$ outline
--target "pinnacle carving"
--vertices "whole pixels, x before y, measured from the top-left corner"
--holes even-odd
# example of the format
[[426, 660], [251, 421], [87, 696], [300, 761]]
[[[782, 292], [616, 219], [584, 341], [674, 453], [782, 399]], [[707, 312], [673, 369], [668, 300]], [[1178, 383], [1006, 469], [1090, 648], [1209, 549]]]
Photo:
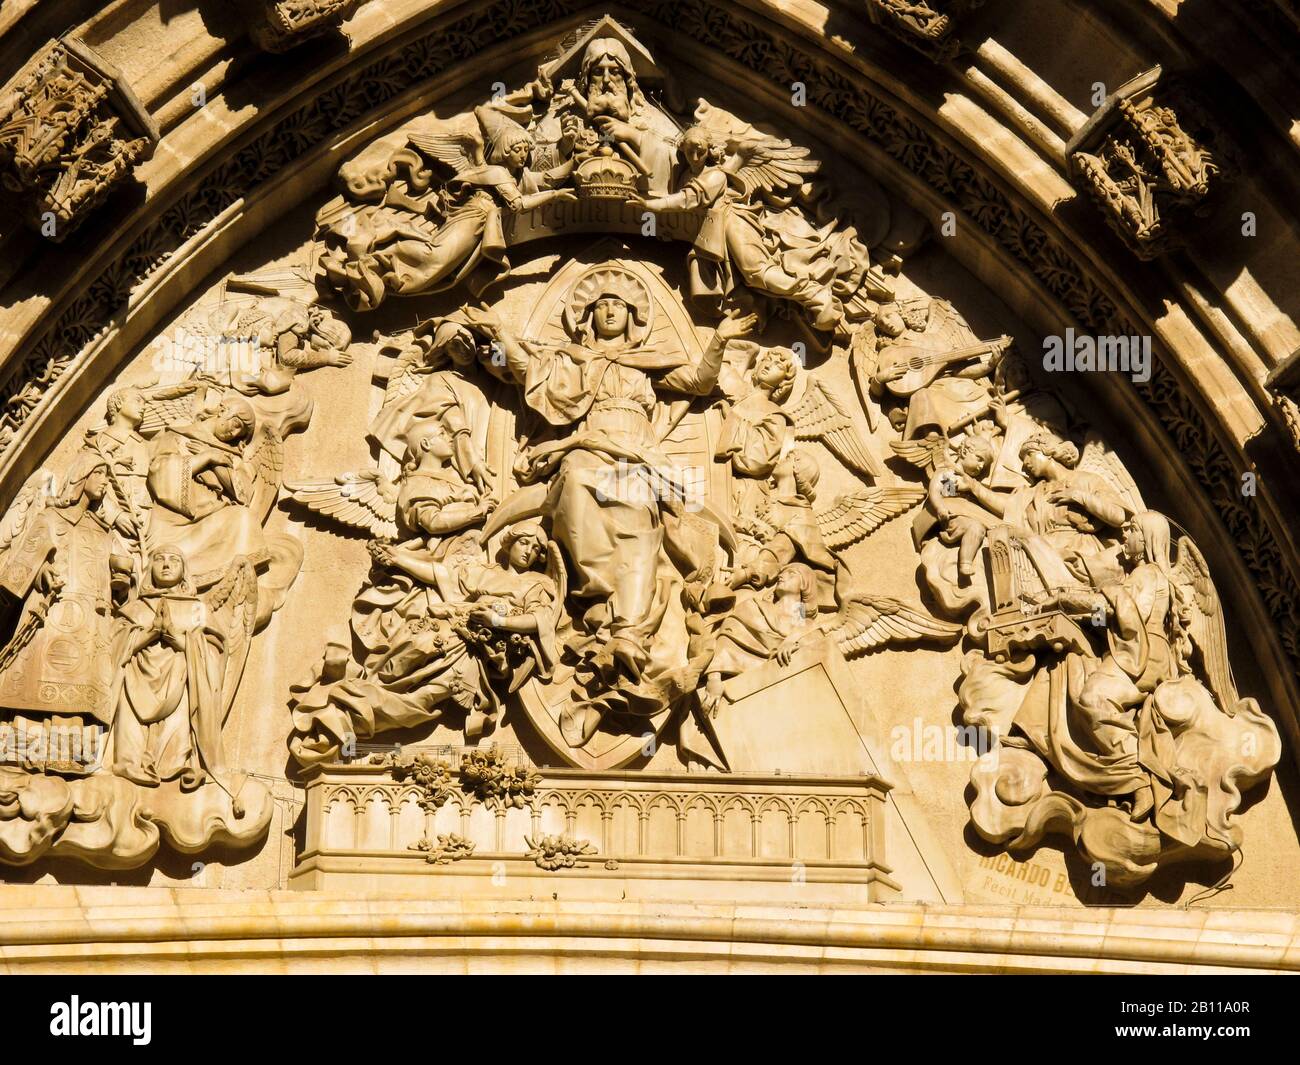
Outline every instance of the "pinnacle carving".
[[1194, 103], [1175, 87], [1163, 85], [1158, 67], [1128, 82], [1107, 100], [1068, 146], [1071, 168], [1077, 182], [1101, 208], [1109, 225], [1141, 259], [1150, 260], [1164, 253], [1196, 214], [1202, 213], [1209, 196], [1222, 180], [1221, 161], [1208, 146], [1214, 134]]
[[278, 53], [284, 52], [309, 39], [329, 33], [341, 25], [365, 0], [257, 0], [260, 10], [251, 31], [254, 40], [262, 50]]
[[871, 21], [911, 47], [937, 62], [945, 62], [954, 59], [960, 51], [961, 43], [957, 36], [957, 31], [963, 18], [972, 10], [982, 6], [983, 0], [927, 0], [918, 3], [913, 0], [867, 0], [867, 8]]
[[120, 78], [120, 73], [83, 43], [71, 38], [51, 43], [30, 62], [6, 88], [0, 101], [0, 183], [19, 203], [25, 220], [51, 240], [63, 241], [128, 178], [136, 165], [150, 157], [159, 135], [155, 124]]

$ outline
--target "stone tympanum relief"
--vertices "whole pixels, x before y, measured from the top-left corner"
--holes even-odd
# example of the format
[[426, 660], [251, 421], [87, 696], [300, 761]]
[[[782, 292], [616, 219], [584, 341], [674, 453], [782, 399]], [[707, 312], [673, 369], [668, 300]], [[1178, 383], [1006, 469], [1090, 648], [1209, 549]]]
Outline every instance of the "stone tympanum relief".
[[[359, 743], [434, 735], [470, 746], [525, 739], [553, 773], [632, 780], [662, 750], [710, 796], [729, 778], [782, 789], [762, 772], [838, 773], [841, 792], [869, 783], [881, 811], [893, 766], [850, 760], [838, 738], [848, 723], [803, 728], [819, 691], [843, 692], [855, 657], [962, 648], [958, 716], [990, 742], [971, 775], [971, 822], [983, 838], [1015, 850], [1061, 834], [1121, 882], [1138, 882], [1173, 860], [1227, 858], [1240, 846], [1240, 792], [1266, 778], [1279, 756], [1278, 734], [1253, 700], [1238, 696], [1227, 659], [1223, 612], [1202, 553], [1174, 521], [1146, 506], [1113, 448], [1025, 369], [1009, 336], [978, 337], [953, 305], [907, 278], [918, 218], [863, 177], [849, 197], [825, 184], [809, 145], [702, 97], [687, 99], [631, 32], [607, 17], [564, 40], [528, 81], [452, 116], [418, 115], [340, 165], [337, 196], [320, 206], [300, 260], [226, 280], [218, 300], [188, 314], [175, 331], [205, 351], [247, 342], [259, 358], [196, 363], [105, 398], [104, 418], [68, 467], [36, 474], [5, 517], [0, 577], [7, 597], [0, 698], [10, 733], [37, 736], [71, 726], [106, 753], [91, 769], [50, 756], [0, 770], [0, 857], [15, 863], [62, 851], [105, 866], [145, 861], [163, 833], [179, 849], [253, 841], [268, 823], [262, 786], [226, 768], [221, 735], [251, 643], [287, 596], [310, 596], [297, 540], [265, 531], [272, 509], [367, 545], [349, 616], [325, 619], [313, 669], [281, 696], [290, 762], [329, 783], [308, 806], [321, 819], [352, 777], [432, 771], [438, 760], [351, 766]], [[284, 437], [366, 401], [367, 464], [331, 470], [306, 455], [284, 470]], [[910, 524], [916, 589], [903, 596], [863, 559], [874, 538]], [[413, 837], [435, 871], [470, 860], [456, 821]], [[375, 388], [364, 400], [315, 383], [355, 361], [371, 364]], [[320, 820], [308, 832], [325, 850], [361, 837]], [[528, 855], [571, 854], [532, 824]], [[871, 697], [877, 728], [890, 722], [887, 691]], [[451, 796], [451, 765], [436, 781]]]

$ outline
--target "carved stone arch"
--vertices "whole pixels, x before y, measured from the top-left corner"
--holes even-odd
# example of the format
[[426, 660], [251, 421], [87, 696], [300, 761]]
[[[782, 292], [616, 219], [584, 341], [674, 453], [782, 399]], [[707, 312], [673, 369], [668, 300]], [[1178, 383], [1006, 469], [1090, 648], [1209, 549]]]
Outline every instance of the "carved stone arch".
[[793, 814], [796, 821], [805, 810], [818, 810], [829, 820], [840, 804], [836, 805], [819, 796], [809, 796], [801, 799], [794, 805]]
[[747, 813], [751, 818], [757, 816], [757, 801], [753, 797], [741, 794], [727, 795], [720, 804], [721, 813], [725, 814], [732, 809], [740, 809]]
[[[962, 310], [988, 309], [971, 329], [983, 337], [1004, 317], [1024, 349], [1066, 332], [1153, 336], [1156, 359], [1150, 381], [1131, 383], [1111, 374], [1064, 379], [1080, 444], [1086, 422], [1116, 443], [1149, 505], [1176, 518], [1199, 548], [1221, 596], [1241, 695], [1258, 697], [1266, 717], [1276, 719], [1294, 754], [1299, 733], [1300, 596], [1292, 442], [1287, 435], [1286, 339], [1295, 333], [1293, 297], [1281, 290], [1271, 253], [1215, 254], [1232, 217], [1176, 216], [1186, 231], [1155, 267], [1131, 253], [1088, 199], [1077, 153], [1104, 158], [1107, 123], [1139, 96], [1118, 94], [1086, 129], [1012, 65], [1000, 84], [986, 84], [990, 49], [965, 64], [928, 66], [870, 23], [846, 24], [844, 13], [754, 0], [743, 5], [692, 1], [608, 9], [674, 77], [661, 91], [696, 93], [759, 127], [811, 147], [843, 200], [846, 176], [869, 172], [874, 191], [939, 227], [951, 211], [957, 228], [916, 249], [884, 228], [868, 241], [881, 261], [895, 253], [926, 295], [945, 296], [947, 283], [963, 291]], [[233, 276], [283, 264], [257, 261], [258, 244], [275, 219], [304, 219], [329, 198], [328, 184], [342, 160], [419, 113], [467, 114], [489, 74], [512, 87], [592, 12], [566, 0], [542, 7], [510, 0], [453, 10], [419, 0], [386, 0], [383, 16], [361, 4], [348, 23], [344, 47], [321, 64], [288, 58], [288, 75], [276, 82], [262, 66], [247, 83], [216, 87], [203, 118], [189, 116], [176, 98], [146, 98], [160, 125], [160, 151], [137, 169], [143, 192], [110, 199], [57, 249], [20, 241], [8, 274], [0, 346], [0, 471], [6, 508], [49, 455], [65, 458], [103, 411], [106, 384], [142, 367], [149, 342]], [[767, 810], [852, 812], [917, 848], [906, 876], [936, 880], [912, 790], [927, 772], [875, 764], [888, 787], [870, 800], [798, 795], [814, 783], [748, 782], [762, 797], [669, 791], [621, 796], [570, 780], [529, 800], [537, 810], [552, 804], [569, 819], [588, 801], [607, 816], [624, 801], [644, 819], [659, 804], [681, 816], [698, 804], [721, 816], [738, 806], [760, 820]], [[854, 660], [867, 712], [846, 746], [880, 752], [891, 726], [908, 727], [879, 685], [880, 665]], [[639, 754], [644, 736], [631, 730], [610, 747], [560, 759], [579, 773], [665, 766]], [[516, 243], [519, 263], [539, 273], [548, 254], [561, 261], [555, 284], [574, 271], [572, 235], [533, 228]], [[1291, 837], [1275, 786], [1252, 795], [1242, 813], [1248, 839]], [[345, 795], [362, 810], [376, 794], [394, 810], [419, 791], [383, 783], [354, 791], [335, 787], [326, 808]], [[301, 464], [320, 441], [287, 443], [285, 468], [298, 478], [327, 472]], [[1277, 200], [1294, 190], [1273, 172], [1232, 178]], [[692, 358], [705, 346], [718, 316], [689, 312], [673, 312], [694, 331]], [[622, 210], [610, 230], [645, 254], [634, 216]], [[945, 837], [942, 848], [974, 868], [968, 840]], [[426, 299], [422, 313], [445, 313], [468, 299], [459, 289], [443, 303]], [[356, 575], [369, 564], [355, 544], [341, 550]], [[686, 716], [677, 706], [646, 731], [658, 733]], [[815, 355], [815, 366], [848, 366], [839, 351]], [[1170, 81], [1160, 74], [1131, 92], [1163, 91]], [[192, 836], [163, 832], [178, 849], [196, 849]], [[665, 231], [680, 254], [691, 233]], [[363, 439], [362, 415], [352, 412], [348, 432]], [[779, 767], [771, 761], [739, 768], [755, 775]], [[463, 815], [477, 807], [459, 794], [453, 801]], [[239, 106], [249, 92], [261, 92], [255, 109]], [[383, 328], [398, 331], [393, 300]], [[374, 356], [358, 332], [358, 359]], [[851, 377], [840, 376], [841, 396], [852, 396]], [[819, 502], [837, 497], [843, 478]], [[497, 474], [512, 453], [502, 447]]]
[[350, 803], [355, 811], [358, 806], [358, 794], [350, 788], [344, 787], [340, 787], [331, 791], [325, 805], [326, 812], [339, 802]]

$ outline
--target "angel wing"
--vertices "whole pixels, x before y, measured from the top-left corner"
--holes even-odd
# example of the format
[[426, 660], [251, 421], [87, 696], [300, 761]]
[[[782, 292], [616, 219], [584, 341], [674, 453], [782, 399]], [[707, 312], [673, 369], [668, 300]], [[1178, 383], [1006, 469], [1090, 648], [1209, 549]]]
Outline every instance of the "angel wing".
[[256, 624], [259, 593], [255, 569], [246, 557], [237, 557], [223, 578], [209, 589], [202, 597], [211, 619], [225, 636], [226, 669], [222, 684], [222, 721], [228, 714], [241, 679]]
[[425, 154], [443, 163], [457, 175], [484, 164], [483, 146], [481, 141], [471, 133], [460, 131], [449, 131], [444, 128], [437, 132], [418, 130], [409, 130], [407, 135], [409, 142]]
[[1212, 580], [1206, 560], [1190, 537], [1183, 535], [1177, 540], [1177, 558], [1172, 569], [1184, 594], [1184, 605], [1188, 610], [1187, 631], [1195, 648], [1199, 650], [1206, 681], [1221, 706], [1229, 715], [1233, 714], [1240, 699], [1228, 658], [1226, 630], [1222, 605]]
[[873, 326], [868, 325], [860, 328], [854, 332], [850, 341], [849, 359], [850, 369], [862, 404], [868, 420], [869, 427], [874, 433], [878, 423], [878, 405], [871, 393], [870, 382], [878, 367], [879, 359], [879, 348]]
[[35, 518], [57, 492], [57, 479], [51, 471], [41, 467], [28, 478], [7, 510], [0, 519], [0, 553], [8, 548], [12, 542], [20, 537], [31, 519]]
[[562, 627], [566, 618], [565, 605], [568, 592], [567, 572], [559, 544], [553, 540], [547, 542], [546, 574], [553, 582], [557, 592], [552, 619], [553, 628], [557, 631]]
[[200, 380], [188, 380], [177, 384], [145, 390], [145, 401], [143, 415], [138, 430], [142, 436], [148, 438], [172, 426], [188, 424], [194, 420], [195, 410], [194, 396], [201, 389], [207, 387], [207, 383]]
[[951, 641], [961, 633], [962, 626], [940, 621], [891, 597], [857, 594], [844, 602], [826, 632], [847, 658], [891, 644], [895, 645], [934, 640]]
[[359, 473], [345, 473], [329, 481], [290, 483], [285, 485], [293, 501], [346, 527], [363, 531], [376, 538], [393, 539], [399, 534], [396, 523], [397, 487], [375, 469]]
[[380, 357], [395, 356], [386, 370], [375, 373], [376, 384], [381, 380], [386, 384], [381, 410], [417, 391], [423, 375], [422, 371], [427, 354], [424, 348], [412, 334], [401, 335], [385, 338], [377, 353]]
[[878, 477], [883, 471], [880, 464], [857, 431], [845, 408], [829, 389], [815, 378], [806, 375], [807, 383], [802, 395], [788, 412], [794, 425], [796, 438], [800, 440], [816, 439], [824, 443], [845, 465], [860, 473]]
[[280, 431], [265, 422], [259, 422], [246, 453], [246, 459], [252, 468], [254, 480], [253, 493], [248, 507], [264, 522], [278, 497], [281, 486], [284, 461], [284, 442]]
[[1090, 431], [1086, 437], [1077, 468], [1099, 475], [1109, 482], [1131, 514], [1138, 513], [1146, 509], [1137, 486], [1119, 458], [1096, 432]]
[[885, 522], [909, 510], [924, 498], [926, 492], [921, 486], [908, 485], [893, 487], [872, 487], [838, 496], [831, 508], [816, 514], [817, 523], [827, 547], [834, 551], [860, 541]]
[[820, 164], [809, 157], [808, 149], [762, 132], [702, 99], [698, 104], [694, 117], [696, 122], [707, 129], [726, 145], [728, 157], [724, 167], [746, 193], [783, 191], [800, 186], [818, 171]]
[[787, 141], [759, 134], [759, 139], [731, 140], [727, 142], [728, 158], [723, 168], [733, 175], [746, 194], [757, 192], [780, 192], [799, 187], [818, 171], [820, 164], [809, 157], [809, 149], [794, 145]]
[[896, 441], [890, 441], [890, 448], [895, 454], [924, 472], [927, 477], [933, 474], [939, 463], [945, 459], [949, 446], [949, 441], [937, 433], [930, 433], [925, 438]]

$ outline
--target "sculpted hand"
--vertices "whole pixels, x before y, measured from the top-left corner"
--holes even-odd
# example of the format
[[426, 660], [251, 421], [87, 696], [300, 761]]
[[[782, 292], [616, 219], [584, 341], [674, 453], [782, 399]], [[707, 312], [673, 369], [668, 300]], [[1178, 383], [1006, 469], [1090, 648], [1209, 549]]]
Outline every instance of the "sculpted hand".
[[717, 673], [710, 673], [707, 678], [705, 686], [697, 692], [699, 703], [706, 716], [710, 718], [715, 717], [724, 699], [724, 693], [721, 675]]
[[785, 667], [789, 665], [791, 659], [799, 647], [799, 638], [791, 637], [785, 640], [776, 652], [775, 659], [780, 667]]
[[499, 612], [489, 607], [479, 606], [470, 611], [469, 619], [485, 627], [494, 628], [500, 625], [502, 618]]
[[[566, 157], [571, 153], [579, 135], [582, 129], [582, 124], [576, 114], [567, 111], [561, 118], [561, 135], [558, 145], [561, 155]], [[571, 86], [571, 81], [564, 84]]]
[[733, 571], [728, 579], [728, 586], [733, 589], [739, 589], [748, 583], [753, 578], [748, 567], [742, 566]]
[[1049, 589], [1040, 592], [1026, 593], [1021, 593], [1020, 598], [1025, 605], [1035, 610], [1040, 611], [1056, 606], [1057, 595]]
[[485, 493], [489, 490], [493, 472], [483, 461], [476, 459], [472, 464], [469, 475], [472, 482], [479, 491]]
[[498, 318], [491, 312], [467, 305], [462, 310], [471, 328], [490, 339], [498, 338], [504, 327]]
[[718, 326], [716, 335], [724, 341], [736, 339], [748, 335], [757, 325], [758, 315], [752, 312], [739, 318], [725, 318]]
[[1066, 504], [1074, 501], [1074, 495], [1069, 486], [1059, 483], [1054, 483], [1047, 488], [1046, 492], [1046, 496], [1049, 502], [1056, 504]]
[[1008, 416], [1006, 396], [999, 392], [995, 392], [991, 399], [991, 410], [998, 425], [1006, 430]]
[[191, 459], [191, 470], [195, 474], [220, 467], [231, 468], [234, 464], [231, 456], [214, 448], [204, 448]]
[[635, 148], [639, 141], [639, 132], [628, 123], [608, 115], [595, 116], [594, 122], [601, 134], [608, 138], [628, 144]]

